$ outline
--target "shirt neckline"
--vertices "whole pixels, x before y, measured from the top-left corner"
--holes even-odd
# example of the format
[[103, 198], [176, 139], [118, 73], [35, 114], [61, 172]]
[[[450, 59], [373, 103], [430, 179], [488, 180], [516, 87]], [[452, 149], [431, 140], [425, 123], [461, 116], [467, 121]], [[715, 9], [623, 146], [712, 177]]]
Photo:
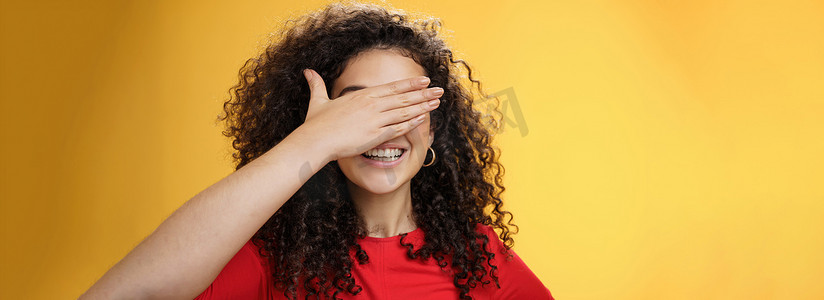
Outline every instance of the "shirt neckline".
[[[371, 242], [381, 243], [392, 242], [399, 242], [403, 234], [399, 234], [399, 235], [388, 237], [383, 238], [366, 236], [358, 239], [360, 241]], [[423, 230], [419, 227], [414, 230], [410, 232], [406, 233], [406, 242], [410, 242], [409, 238], [418, 238], [423, 236]]]

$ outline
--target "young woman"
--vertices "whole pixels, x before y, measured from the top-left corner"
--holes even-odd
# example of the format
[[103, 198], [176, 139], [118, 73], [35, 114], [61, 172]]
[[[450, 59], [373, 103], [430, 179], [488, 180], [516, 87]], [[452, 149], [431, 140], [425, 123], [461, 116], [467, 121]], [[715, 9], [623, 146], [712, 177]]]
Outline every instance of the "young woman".
[[[410, 21], [407, 16], [374, 6], [334, 4], [294, 22], [260, 57], [246, 61], [230, 99], [224, 105], [227, 136], [234, 138], [236, 171], [190, 199], [80, 298], [279, 299], [553, 299], [548, 290], [511, 249], [510, 213], [502, 209], [502, 168], [490, 140], [496, 125], [472, 107], [475, 96], [484, 96], [467, 63], [456, 59], [438, 35], [439, 23], [435, 20]], [[462, 82], [461, 66], [465, 68], [467, 80]]]

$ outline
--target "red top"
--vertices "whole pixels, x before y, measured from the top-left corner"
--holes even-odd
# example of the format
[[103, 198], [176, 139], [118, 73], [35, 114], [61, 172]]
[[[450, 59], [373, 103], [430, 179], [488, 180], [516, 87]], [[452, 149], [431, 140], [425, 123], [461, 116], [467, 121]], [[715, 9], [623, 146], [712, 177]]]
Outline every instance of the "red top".
[[[357, 282], [363, 289], [358, 295], [353, 296], [344, 292], [337, 294], [341, 299], [458, 299], [459, 292], [453, 283], [453, 274], [442, 270], [433, 258], [423, 262], [419, 259], [410, 259], [407, 255], [407, 249], [400, 244], [401, 235], [387, 238], [366, 237], [357, 241], [370, 257], [368, 263], [361, 265], [354, 259], [352, 274]], [[275, 290], [273, 284], [267, 261], [259, 255], [258, 248], [249, 240], [228, 263], [213, 282], [197, 299], [286, 299], [282, 291]], [[554, 300], [549, 291], [517, 255], [510, 249], [511, 258], [506, 260], [500, 252], [504, 246], [490, 226], [479, 226], [478, 230], [489, 236], [492, 253], [496, 254], [491, 262], [499, 268], [497, 272], [501, 288], [497, 288], [494, 283], [470, 289], [470, 295], [474, 299], [507, 299]], [[419, 228], [407, 234], [403, 242], [410, 242], [417, 248], [423, 244], [423, 231]], [[303, 289], [298, 287], [298, 299], [304, 299]]]

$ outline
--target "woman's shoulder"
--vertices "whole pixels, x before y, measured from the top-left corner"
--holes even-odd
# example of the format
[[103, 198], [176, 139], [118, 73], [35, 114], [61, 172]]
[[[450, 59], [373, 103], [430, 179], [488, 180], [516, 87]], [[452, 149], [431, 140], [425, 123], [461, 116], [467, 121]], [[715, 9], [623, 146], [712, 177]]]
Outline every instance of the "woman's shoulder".
[[490, 247], [491, 252], [506, 252], [507, 249], [492, 225], [487, 225], [480, 223], [476, 223], [475, 229], [477, 233], [485, 235], [488, 239], [488, 244]]
[[[481, 224], [476, 224], [476, 231], [483, 234], [488, 237], [489, 250], [492, 254], [490, 259], [490, 263], [495, 266], [495, 274], [499, 279], [500, 289], [494, 289], [495, 298], [502, 299], [554, 299], [548, 289], [517, 254], [515, 251], [506, 247], [493, 226]], [[481, 288], [478, 292], [482, 292], [487, 288]]]
[[266, 259], [261, 255], [259, 247], [250, 239], [230, 260], [221, 271], [210, 286], [199, 295], [196, 299], [224, 299], [228, 298], [249, 299], [268, 299], [270, 294], [271, 278]]

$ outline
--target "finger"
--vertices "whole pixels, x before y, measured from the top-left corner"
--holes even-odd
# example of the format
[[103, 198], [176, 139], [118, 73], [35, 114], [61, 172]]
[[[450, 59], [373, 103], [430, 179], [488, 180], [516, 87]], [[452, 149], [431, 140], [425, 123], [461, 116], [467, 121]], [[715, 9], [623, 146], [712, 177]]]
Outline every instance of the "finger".
[[423, 114], [410, 120], [403, 122], [387, 126], [382, 136], [388, 140], [401, 136], [406, 134], [423, 123], [427, 115]]
[[384, 124], [394, 124], [402, 122], [408, 121], [416, 117], [431, 111], [437, 108], [440, 103], [440, 99], [433, 99], [426, 102], [419, 103], [415, 105], [402, 107], [387, 111], [382, 114]]
[[329, 100], [327, 93], [325, 84], [322, 78], [318, 73], [311, 69], [304, 69], [304, 75], [308, 83], [310, 90], [311, 99], [320, 99]]
[[407, 92], [424, 88], [428, 86], [430, 82], [430, 78], [423, 76], [418, 76], [420, 77], [415, 77], [396, 81], [375, 87], [374, 91], [371, 95], [378, 97], [384, 97], [388, 96]]
[[387, 101], [380, 101], [380, 105], [381, 111], [386, 111], [404, 107], [406, 107], [422, 103], [439, 98], [444, 94], [444, 90], [439, 87], [433, 87], [425, 89], [412, 91], [388, 97], [381, 100], [389, 100]]
[[305, 69], [303, 73], [306, 79], [310, 89], [310, 96], [309, 103], [307, 111], [306, 120], [316, 113], [321, 104], [329, 101], [326, 91], [325, 84], [322, 79], [322, 77], [313, 70], [309, 69]]

